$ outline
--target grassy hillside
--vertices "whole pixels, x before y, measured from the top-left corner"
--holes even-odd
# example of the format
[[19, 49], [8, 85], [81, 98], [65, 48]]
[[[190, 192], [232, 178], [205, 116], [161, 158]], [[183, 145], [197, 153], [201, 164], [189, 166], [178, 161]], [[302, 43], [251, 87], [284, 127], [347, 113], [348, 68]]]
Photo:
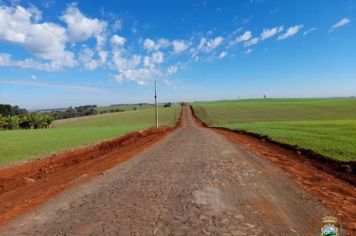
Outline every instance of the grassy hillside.
[[[154, 109], [146, 109], [142, 110], [116, 113], [109, 116], [95, 116], [84, 119], [80, 119], [70, 122], [64, 123], [53, 129], [29, 130], [0, 131], [0, 165], [10, 163], [16, 161], [23, 160], [71, 148], [96, 142], [105, 139], [111, 138], [135, 131], [154, 126]], [[173, 107], [171, 108], [163, 108], [159, 109], [161, 125], [173, 125], [179, 116], [179, 107]]]
[[211, 126], [224, 127], [236, 130], [245, 130], [261, 134], [267, 135], [280, 142], [293, 144], [316, 151], [327, 156], [343, 161], [356, 160], [356, 99], [343, 99], [270, 99], [227, 101], [197, 103], [193, 105], [198, 117], [205, 121]]
[[[91, 116], [80, 118], [75, 119], [72, 121], [62, 123], [55, 126], [61, 128], [84, 127], [92, 127], [115, 126], [121, 126], [140, 125], [148, 127], [154, 125], [155, 120], [155, 116], [154, 109], [146, 109], [116, 113], [109, 114], [101, 116]], [[179, 107], [173, 107], [169, 108], [159, 108], [159, 116], [161, 125], [169, 125], [173, 124], [179, 115]]]
[[145, 109], [154, 108], [154, 105], [152, 104], [141, 104], [143, 105], [137, 104], [117, 104], [119, 105], [103, 106], [99, 107], [98, 106], [97, 111], [100, 111], [98, 112], [114, 109], [119, 109], [125, 111], [131, 111], [135, 109], [138, 110]]

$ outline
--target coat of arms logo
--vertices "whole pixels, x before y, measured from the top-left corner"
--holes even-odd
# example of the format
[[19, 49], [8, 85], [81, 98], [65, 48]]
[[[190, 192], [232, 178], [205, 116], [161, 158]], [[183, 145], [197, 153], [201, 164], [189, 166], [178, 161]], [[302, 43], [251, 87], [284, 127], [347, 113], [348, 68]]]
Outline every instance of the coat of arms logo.
[[321, 229], [321, 236], [339, 236], [339, 228], [337, 225], [337, 218], [336, 218], [332, 216], [327, 216], [323, 218], [322, 217], [322, 221], [324, 225]]

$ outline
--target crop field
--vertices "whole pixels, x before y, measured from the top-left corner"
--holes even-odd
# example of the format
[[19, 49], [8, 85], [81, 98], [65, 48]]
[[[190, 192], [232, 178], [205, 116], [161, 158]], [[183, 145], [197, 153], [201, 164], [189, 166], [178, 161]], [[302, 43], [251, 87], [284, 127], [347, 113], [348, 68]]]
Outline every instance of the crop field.
[[[66, 122], [56, 126], [56, 128], [47, 129], [27, 130], [0, 131], [0, 165], [6, 164], [52, 153], [72, 148], [97, 142], [101, 140], [116, 137], [131, 132], [140, 130], [154, 126], [154, 109], [144, 109], [135, 111], [123, 112], [107, 115], [109, 116], [95, 116], [87, 117]], [[174, 125], [179, 116], [180, 107], [159, 108], [160, 121], [160, 125], [165, 125], [169, 126]]]
[[143, 109], [147, 109], [154, 108], [154, 104], [119, 104], [117, 105], [105, 106], [101, 106], [97, 108], [97, 111], [101, 112], [102, 111], [107, 111], [113, 109], [119, 109], [123, 111], [139, 110]]
[[336, 98], [334, 99], [265, 99], [206, 102], [194, 103], [193, 108], [197, 116], [211, 126], [218, 127], [225, 127], [234, 130], [244, 130], [269, 136], [273, 139], [280, 142], [296, 145], [304, 148], [311, 149], [319, 153], [341, 161], [347, 161], [356, 160], [356, 99], [352, 98]]

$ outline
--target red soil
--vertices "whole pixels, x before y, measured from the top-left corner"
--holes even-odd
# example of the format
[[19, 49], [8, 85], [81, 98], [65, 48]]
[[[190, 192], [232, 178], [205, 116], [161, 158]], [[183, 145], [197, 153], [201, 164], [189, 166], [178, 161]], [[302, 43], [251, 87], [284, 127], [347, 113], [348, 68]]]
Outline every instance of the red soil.
[[[313, 160], [312, 157], [304, 155], [289, 147], [285, 147], [277, 142], [271, 142], [262, 138], [255, 137], [247, 133], [240, 133], [230, 130], [222, 128], [210, 128], [244, 147], [246, 149], [266, 159], [285, 171], [295, 183], [320, 201], [327, 207], [335, 213], [337, 218], [344, 226], [348, 235], [356, 235], [356, 196], [355, 177], [354, 173], [337, 173], [330, 164], [330, 160], [325, 160], [325, 162], [320, 158]], [[198, 124], [205, 127], [209, 127], [204, 123], [195, 116], [193, 110], [193, 114]]]
[[0, 168], [0, 224], [4, 224], [10, 220], [26, 212], [44, 202], [51, 197], [59, 193], [65, 189], [73, 185], [87, 180], [118, 164], [127, 160], [131, 157], [147, 148], [165, 137], [172, 130], [181, 125], [180, 122], [173, 128], [153, 128], [138, 132], [131, 133], [121, 137], [116, 138], [93, 145], [65, 152], [39, 159], [7, 167]]
[[327, 207], [335, 212], [337, 217], [343, 224], [348, 232], [356, 233], [356, 188], [351, 184], [343, 180], [332, 174], [322, 171], [310, 163], [311, 162], [308, 158], [286, 149], [275, 144], [272, 144], [244, 134], [240, 134], [230, 131], [219, 129], [214, 129], [219, 133], [227, 137], [233, 141], [240, 144], [248, 150], [260, 156], [265, 158], [282, 169], [302, 188], [307, 192], [318, 199]]

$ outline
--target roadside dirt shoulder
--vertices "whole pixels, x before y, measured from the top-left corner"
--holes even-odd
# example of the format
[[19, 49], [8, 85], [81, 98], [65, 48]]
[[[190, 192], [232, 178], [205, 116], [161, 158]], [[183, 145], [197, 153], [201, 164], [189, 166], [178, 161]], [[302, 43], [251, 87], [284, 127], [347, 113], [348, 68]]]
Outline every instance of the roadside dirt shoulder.
[[51, 197], [61, 192], [71, 186], [88, 180], [94, 176], [102, 174], [102, 172], [113, 167], [118, 164], [125, 161], [163, 139], [169, 133], [182, 125], [179, 120], [177, 124], [174, 128], [153, 128], [131, 133], [120, 137], [104, 141], [97, 144], [64, 152], [46, 157], [0, 168], [0, 204], [0, 225], [24, 213], [46, 201]]
[[[232, 141], [240, 145], [247, 150], [260, 156], [266, 159], [286, 172], [294, 182], [310, 194], [315, 197], [326, 206], [334, 211], [337, 217], [349, 231], [356, 232], [356, 189], [352, 182], [353, 181], [346, 181], [335, 174], [324, 171], [320, 164], [317, 165], [309, 158], [276, 144], [245, 134], [238, 133], [227, 129], [209, 128], [216, 132], [223, 135]], [[201, 126], [207, 127], [205, 124], [194, 115], [197, 123]]]

